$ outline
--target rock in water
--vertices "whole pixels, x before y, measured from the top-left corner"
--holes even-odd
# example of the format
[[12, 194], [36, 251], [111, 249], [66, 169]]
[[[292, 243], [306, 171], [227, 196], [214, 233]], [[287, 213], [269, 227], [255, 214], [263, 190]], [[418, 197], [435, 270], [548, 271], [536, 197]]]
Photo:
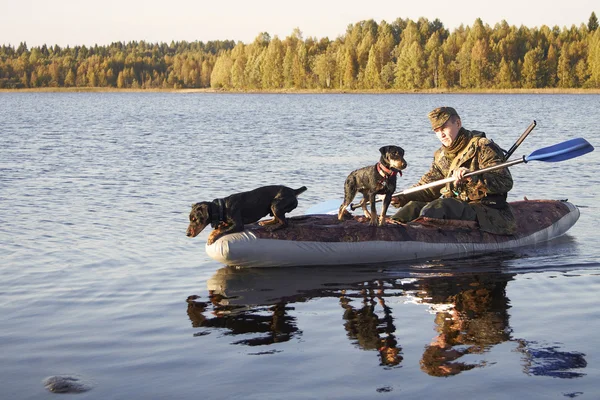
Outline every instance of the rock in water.
[[44, 386], [50, 391], [54, 393], [81, 393], [89, 390], [93, 387], [90, 382], [77, 375], [58, 375], [49, 377], [44, 380]]

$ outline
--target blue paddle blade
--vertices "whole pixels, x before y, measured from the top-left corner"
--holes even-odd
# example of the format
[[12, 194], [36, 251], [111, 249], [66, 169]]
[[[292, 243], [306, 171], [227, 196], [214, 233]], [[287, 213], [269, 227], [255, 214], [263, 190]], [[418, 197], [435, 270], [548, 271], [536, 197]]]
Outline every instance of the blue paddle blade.
[[524, 158], [525, 162], [534, 161], [557, 162], [577, 157], [590, 152], [594, 150], [594, 147], [586, 140], [582, 138], [576, 138], [547, 147], [536, 150]]

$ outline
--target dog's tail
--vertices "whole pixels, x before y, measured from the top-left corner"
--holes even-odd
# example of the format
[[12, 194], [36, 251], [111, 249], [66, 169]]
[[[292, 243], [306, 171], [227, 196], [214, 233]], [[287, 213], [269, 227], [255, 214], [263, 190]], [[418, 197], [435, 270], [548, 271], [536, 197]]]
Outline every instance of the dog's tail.
[[297, 196], [307, 190], [306, 186], [303, 186], [297, 189], [294, 189], [294, 194]]

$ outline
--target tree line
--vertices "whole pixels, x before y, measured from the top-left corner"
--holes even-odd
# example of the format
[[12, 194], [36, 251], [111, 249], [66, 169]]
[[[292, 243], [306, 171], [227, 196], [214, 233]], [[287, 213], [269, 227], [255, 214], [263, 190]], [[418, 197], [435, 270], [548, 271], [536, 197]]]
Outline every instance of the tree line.
[[368, 20], [349, 25], [345, 33], [334, 40], [310, 37], [305, 40], [299, 28], [283, 39], [262, 32], [249, 44], [231, 41], [151, 43], [142, 42], [116, 43], [106, 46], [79, 46], [62, 48], [57, 45], [28, 48], [25, 42], [16, 47], [9, 45], [0, 46], [0, 88], [91, 87], [151, 89], [158, 88], [208, 88], [228, 90], [331, 89], [348, 90], [497, 89], [526, 88], [600, 88], [600, 31], [596, 14], [592, 12], [587, 24], [561, 28], [544, 26], [532, 28], [511, 26], [505, 20], [491, 27], [478, 18], [471, 26], [461, 26], [450, 32], [438, 18], [433, 21], [421, 18], [417, 21], [399, 18], [391, 23]]

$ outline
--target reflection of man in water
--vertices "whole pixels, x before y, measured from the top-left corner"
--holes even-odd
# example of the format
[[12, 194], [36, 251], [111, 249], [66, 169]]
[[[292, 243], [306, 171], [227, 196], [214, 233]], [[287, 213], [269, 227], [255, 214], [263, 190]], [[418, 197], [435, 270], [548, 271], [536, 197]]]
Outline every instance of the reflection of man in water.
[[548, 346], [535, 342], [512, 338], [508, 315], [509, 301], [506, 295], [507, 281], [513, 278], [509, 274], [484, 274], [475, 276], [458, 276], [441, 279], [429, 279], [424, 281], [424, 297], [430, 297], [433, 305], [448, 304], [449, 308], [437, 312], [435, 322], [439, 333], [425, 350], [420, 363], [422, 370], [433, 376], [448, 376], [455, 375], [463, 371], [485, 366], [485, 362], [470, 362], [460, 360], [462, 356], [486, 353], [494, 345], [507, 341], [518, 342], [517, 350], [524, 354], [524, 372], [531, 375], [541, 375], [562, 378], [576, 378], [586, 375], [573, 369], [584, 369], [587, 365], [584, 353], [563, 351], [557, 346]]
[[[373, 288], [361, 290], [362, 306], [358, 309], [351, 306], [352, 299], [343, 291], [343, 296], [340, 300], [341, 305], [344, 310], [343, 318], [347, 321], [344, 326], [347, 331], [348, 337], [355, 340], [359, 347], [365, 350], [378, 350], [381, 361], [379, 365], [390, 366], [394, 366], [399, 365], [403, 358], [401, 354], [401, 349], [396, 340], [394, 334], [396, 328], [393, 323], [393, 318], [390, 307], [385, 304], [383, 289], [378, 290], [376, 295]], [[379, 316], [376, 310], [378, 303], [382, 308], [383, 316]]]
[[509, 307], [505, 292], [507, 279], [491, 279], [494, 275], [486, 275], [483, 280], [473, 276], [467, 279], [433, 280], [426, 281], [427, 289], [427, 295], [433, 298], [433, 303], [450, 303], [451, 309], [437, 312], [435, 322], [439, 333], [425, 350], [421, 360], [421, 366], [422, 370], [433, 376], [446, 376], [455, 375], [463, 371], [483, 366], [486, 362], [472, 363], [457, 360], [467, 354], [481, 354], [487, 351], [492, 346], [510, 340], [510, 331], [507, 311]]

